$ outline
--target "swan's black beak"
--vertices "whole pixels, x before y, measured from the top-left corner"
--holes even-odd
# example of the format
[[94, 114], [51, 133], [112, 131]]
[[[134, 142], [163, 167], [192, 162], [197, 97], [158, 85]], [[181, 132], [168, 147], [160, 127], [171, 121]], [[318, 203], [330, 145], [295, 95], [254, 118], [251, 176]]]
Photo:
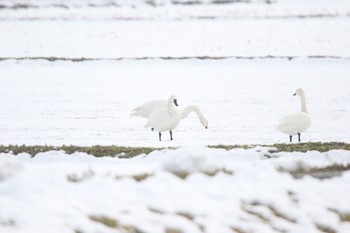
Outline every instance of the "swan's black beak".
[[293, 96], [296, 96], [296, 93], [294, 93]]
[[178, 106], [177, 99], [174, 99], [174, 102], [175, 106]]

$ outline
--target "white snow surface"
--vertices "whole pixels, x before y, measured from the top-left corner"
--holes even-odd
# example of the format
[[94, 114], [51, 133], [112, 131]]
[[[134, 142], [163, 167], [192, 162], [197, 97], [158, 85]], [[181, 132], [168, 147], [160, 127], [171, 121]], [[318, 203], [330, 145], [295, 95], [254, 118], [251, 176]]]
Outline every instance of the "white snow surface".
[[[203, 145], [244, 143], [249, 144], [269, 144], [289, 141], [288, 136], [277, 131], [275, 127], [284, 116], [301, 110], [299, 97], [292, 96], [298, 87], [304, 88], [309, 111], [312, 119], [311, 127], [302, 135], [302, 141], [338, 141], [349, 142], [350, 120], [350, 80], [348, 76], [350, 72], [350, 60], [328, 59], [302, 59], [289, 60], [285, 59], [266, 59], [242, 60], [238, 59], [212, 60], [168, 60], [61, 62], [35, 61], [16, 61], [10, 60], [0, 62], [1, 83], [2, 89], [0, 93], [0, 140], [2, 144], [46, 144], [59, 145], [66, 144], [89, 145], [99, 144], [103, 145], [150, 146], [160, 147], [199, 144]], [[180, 108], [190, 105], [197, 105], [209, 122], [209, 129], [204, 129], [193, 112], [188, 118], [184, 119], [174, 131], [174, 141], [169, 141], [169, 134], [165, 132], [163, 136], [164, 142], [158, 142], [158, 134], [142, 127], [148, 122], [144, 118], [130, 117], [132, 109], [150, 100], [159, 99], [167, 100], [171, 94], [176, 94]]]
[[0, 30], [7, 33], [2, 34], [0, 40], [0, 56], [13, 58], [22, 57], [109, 58], [175, 57], [175, 58], [200, 56], [207, 57], [221, 57], [225, 56], [244, 57], [275, 56], [294, 56], [298, 57], [319, 56], [332, 56], [350, 58], [350, 29], [349, 18], [337, 17], [339, 18], [318, 18], [302, 19], [298, 18], [286, 19], [255, 19], [247, 18], [210, 20], [212, 19], [164, 20], [139, 20], [135, 21], [115, 20], [106, 21], [102, 20], [74, 20], [70, 21], [62, 20], [34, 20], [20, 21], [14, 20], [0, 21]]
[[[270, 5], [258, 0], [248, 3], [214, 4], [214, 1], [200, 1], [194, 5], [178, 4], [173, 1], [153, 1], [156, 6], [150, 6], [150, 1], [64, 1], [59, 0], [43, 1], [36, 0], [24, 1], [0, 1], [0, 86], [0, 144], [69, 144], [88, 145], [165, 146], [223, 144], [288, 142], [288, 136], [277, 132], [275, 127], [284, 116], [300, 110], [299, 99], [291, 96], [298, 87], [305, 89], [308, 107], [312, 119], [311, 128], [302, 135], [302, 141], [340, 141], [349, 142], [350, 118], [350, 81], [349, 77], [350, 69], [350, 1], [337, 0], [333, 1], [273, 1]], [[129, 116], [133, 108], [153, 99], [166, 99], [173, 94], [177, 96], [180, 107], [197, 105], [209, 122], [209, 130], [204, 130], [193, 113], [174, 130], [174, 142], [169, 142], [167, 133], [163, 137], [165, 142], [159, 144], [157, 134], [143, 128], [147, 120]], [[66, 60], [47, 61], [57, 59], [93, 59], [77, 62]], [[172, 14], [157, 14], [167, 8]], [[110, 11], [121, 17], [111, 18]], [[248, 12], [241, 8], [253, 10]]]
[[[320, 228], [329, 229], [333, 232], [345, 233], [350, 231], [350, 223], [342, 220], [340, 216], [350, 214], [350, 200], [348, 196], [350, 189], [350, 171], [345, 171], [341, 176], [320, 180], [307, 175], [297, 180], [287, 172], [280, 171], [281, 167], [286, 171], [295, 170], [299, 167], [322, 168], [334, 165], [350, 166], [350, 151], [332, 151], [324, 153], [313, 151], [305, 153], [275, 153], [273, 159], [266, 159], [266, 155], [270, 155], [269, 148], [235, 149], [228, 151], [198, 146], [187, 146], [179, 149], [155, 151], [148, 155], [140, 155], [131, 159], [123, 159], [108, 157], [97, 158], [83, 153], [68, 155], [60, 151], [52, 151], [38, 154], [33, 158], [24, 153], [18, 155], [0, 154], [0, 231], [4, 233], [17, 232], [86, 232], [139, 232], [160, 233], [174, 231], [179, 232], [210, 232], [214, 233], [237, 232], [321, 232]], [[116, 228], [106, 226], [99, 222], [90, 219], [94, 217], [99, 218], [103, 217], [115, 220], [119, 223]], [[187, 174], [187, 178], [181, 178], [178, 174]], [[132, 177], [144, 177], [139, 181]]]

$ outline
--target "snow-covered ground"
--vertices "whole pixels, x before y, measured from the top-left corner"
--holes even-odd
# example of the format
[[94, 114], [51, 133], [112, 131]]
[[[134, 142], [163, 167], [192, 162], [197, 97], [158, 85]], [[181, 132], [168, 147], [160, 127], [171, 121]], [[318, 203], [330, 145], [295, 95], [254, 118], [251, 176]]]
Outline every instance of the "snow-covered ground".
[[[2, 144], [76, 144], [80, 145], [109, 144], [137, 146], [173, 146], [196, 143], [206, 145], [211, 144], [263, 143], [288, 142], [288, 136], [276, 131], [275, 127], [283, 116], [300, 110], [300, 100], [292, 96], [296, 88], [301, 87], [305, 89], [309, 111], [312, 117], [312, 124], [309, 130], [303, 134], [303, 141], [342, 141], [349, 142], [350, 120], [350, 96], [349, 85], [350, 61], [338, 59], [295, 59], [291, 61], [284, 59], [264, 59], [244, 60], [236, 59], [214, 60], [191, 60], [100, 61], [78, 62], [18, 61], [0, 61], [1, 84], [2, 88], [0, 95], [0, 140]], [[172, 94], [176, 94], [180, 107], [197, 104], [209, 122], [208, 130], [202, 127], [194, 114], [183, 120], [174, 132], [174, 141], [169, 143], [169, 134], [164, 134], [164, 142], [158, 142], [158, 134], [142, 127], [147, 123], [145, 118], [130, 117], [131, 109], [152, 99], [166, 99]]]
[[[348, 196], [350, 192], [350, 172], [346, 171], [340, 176], [336, 176], [326, 179], [319, 179], [308, 176], [294, 178], [289, 172], [312, 169], [319, 169], [337, 165], [350, 166], [350, 151], [342, 151], [295, 153], [276, 153], [274, 159], [266, 159], [266, 155], [271, 155], [267, 148], [256, 148], [248, 150], [236, 149], [229, 151], [199, 147], [182, 147], [181, 149], [156, 151], [147, 156], [141, 155], [128, 160], [108, 157], [98, 158], [82, 153], [67, 155], [62, 152], [47, 152], [39, 154], [32, 159], [27, 153], [16, 156], [9, 154], [0, 154], [0, 229], [1, 233], [56, 232], [82, 232], [86, 233], [105, 232], [193, 233], [278, 232], [300, 233], [327, 232], [348, 233], [350, 229], [350, 200]], [[100, 222], [104, 220], [107, 226]]]
[[[2, 144], [77, 144], [81, 145], [106, 144], [141, 146], [164, 146], [196, 142], [200, 144], [271, 143], [288, 141], [288, 137], [275, 131], [275, 127], [283, 116], [299, 110], [299, 100], [292, 95], [297, 87], [305, 88], [309, 110], [312, 117], [312, 126], [303, 136], [303, 141], [349, 141], [350, 117], [350, 78], [350, 23], [347, 17], [336, 18], [248, 19], [230, 20], [226, 19], [208, 20], [139, 20], [135, 21], [83, 20], [61, 21], [41, 20], [37, 21], [19, 20], [0, 21], [0, 28], [4, 33], [0, 38], [0, 69], [2, 90], [0, 94], [0, 137]], [[184, 120], [174, 132], [175, 142], [158, 144], [156, 134], [144, 129], [145, 119], [129, 118], [131, 109], [153, 99], [166, 99], [172, 94], [177, 95], [180, 106], [198, 105], [209, 122], [209, 130], [204, 130], [194, 116]], [[81, 58], [93, 60], [74, 62], [68, 60]], [[44, 59], [62, 59], [51, 62]]]
[[177, 58], [202, 56], [217, 57], [227, 56], [242, 57], [273, 56], [332, 56], [350, 58], [350, 18], [338, 17], [340, 18], [282, 19], [220, 19], [214, 20], [206, 19], [200, 20], [196, 19], [190, 20], [170, 20], [106, 21], [102, 20], [70, 21], [59, 20], [23, 21], [12, 20], [8, 21], [0, 21], [0, 31], [9, 33], [2, 33], [0, 40], [0, 54], [2, 58], [38, 57], [95, 58], [114, 58], [173, 57]]
[[[147, 0], [143, 1], [103, 0], [70, 1], [66, 0], [0, 0], [0, 144], [96, 145], [145, 146], [161, 147], [178, 146], [176, 150], [153, 151], [149, 156], [140, 155], [131, 159], [97, 158], [81, 153], [67, 155], [60, 151], [42, 153], [33, 158], [26, 154], [0, 154], [0, 232], [68, 232], [96, 233], [103, 232], [187, 233], [206, 232], [218, 233], [233, 232], [241, 233], [260, 232], [350, 232], [349, 171], [331, 174], [327, 180], [302, 175], [312, 170], [337, 166], [337, 170], [348, 170], [350, 162], [350, 151], [291, 153], [270, 153], [267, 148], [228, 151], [207, 148], [202, 145], [229, 144], [272, 144], [278, 142], [288, 142], [288, 136], [276, 131], [275, 127], [283, 116], [300, 110], [299, 98], [291, 96], [297, 87], [304, 88], [312, 121], [310, 129], [301, 136], [303, 141], [337, 141], [350, 142], [350, 0], [312, 0], [230, 1]], [[174, 141], [169, 141], [168, 133], [163, 135], [164, 142], [158, 142], [157, 133], [144, 129], [145, 119], [129, 116], [133, 108], [153, 99], [167, 99], [171, 94], [176, 94], [181, 108], [191, 105], [197, 105], [209, 122], [208, 130], [202, 127], [195, 115], [189, 115], [174, 131]]]

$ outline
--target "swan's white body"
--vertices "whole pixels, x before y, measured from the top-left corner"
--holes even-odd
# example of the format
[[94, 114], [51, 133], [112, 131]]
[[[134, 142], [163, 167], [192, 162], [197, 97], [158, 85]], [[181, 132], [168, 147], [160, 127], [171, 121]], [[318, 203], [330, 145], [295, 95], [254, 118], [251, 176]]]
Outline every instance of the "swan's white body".
[[148, 119], [148, 123], [145, 125], [145, 129], [150, 127], [154, 130], [160, 132], [168, 131], [172, 131], [179, 124], [181, 120], [181, 115], [177, 111], [173, 109], [173, 111], [167, 111], [170, 109], [158, 109], [151, 113], [151, 114]]
[[300, 112], [286, 116], [282, 121], [278, 124], [277, 129], [282, 132], [290, 136], [290, 141], [292, 141], [292, 136], [298, 134], [299, 138], [299, 142], [301, 133], [305, 132], [310, 126], [311, 124], [311, 118], [309, 114], [308, 113], [306, 106], [306, 100], [305, 95], [303, 90], [299, 88], [300, 89], [297, 89], [294, 95], [296, 95], [300, 96], [301, 104], [301, 112]]
[[[152, 112], [156, 110], [163, 109], [167, 108], [168, 102], [163, 100], [155, 100], [148, 102], [132, 110], [132, 112], [131, 116], [140, 116], [148, 119]], [[173, 108], [180, 113], [181, 117], [181, 119], [185, 119], [191, 112], [195, 112], [199, 119], [202, 125], [206, 128], [208, 128], [208, 122], [206, 118], [203, 115], [199, 108], [195, 106], [191, 105], [192, 106], [188, 106], [182, 110], [176, 107]]]
[[169, 99], [167, 104], [167, 108], [163, 108], [155, 110], [148, 116], [148, 122], [145, 126], [145, 128], [153, 128], [151, 129], [159, 132], [159, 139], [161, 142], [161, 132], [168, 131], [170, 132], [170, 138], [172, 141], [172, 130], [178, 125], [181, 120], [181, 116], [180, 112], [176, 110], [174, 104], [177, 106], [177, 101], [176, 97], [172, 95]]
[[306, 131], [309, 127], [311, 123], [311, 119], [309, 115], [309, 114], [302, 112], [297, 112], [299, 113], [292, 114], [287, 116], [283, 119], [282, 120], [277, 127], [279, 131], [280, 131], [291, 136], [296, 135], [299, 133], [302, 133]]

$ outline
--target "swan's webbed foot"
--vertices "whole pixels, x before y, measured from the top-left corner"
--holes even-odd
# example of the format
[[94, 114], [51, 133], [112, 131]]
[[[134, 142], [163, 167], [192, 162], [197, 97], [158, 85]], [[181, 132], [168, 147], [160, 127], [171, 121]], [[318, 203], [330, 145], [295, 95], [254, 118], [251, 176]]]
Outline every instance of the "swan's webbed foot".
[[298, 133], [298, 141], [301, 142], [301, 135], [302, 134]]
[[159, 132], [159, 141], [161, 141], [161, 132]]
[[290, 142], [292, 142], [292, 135], [289, 136]]
[[173, 140], [172, 133], [172, 131], [168, 131], [170, 132], [170, 140]]

